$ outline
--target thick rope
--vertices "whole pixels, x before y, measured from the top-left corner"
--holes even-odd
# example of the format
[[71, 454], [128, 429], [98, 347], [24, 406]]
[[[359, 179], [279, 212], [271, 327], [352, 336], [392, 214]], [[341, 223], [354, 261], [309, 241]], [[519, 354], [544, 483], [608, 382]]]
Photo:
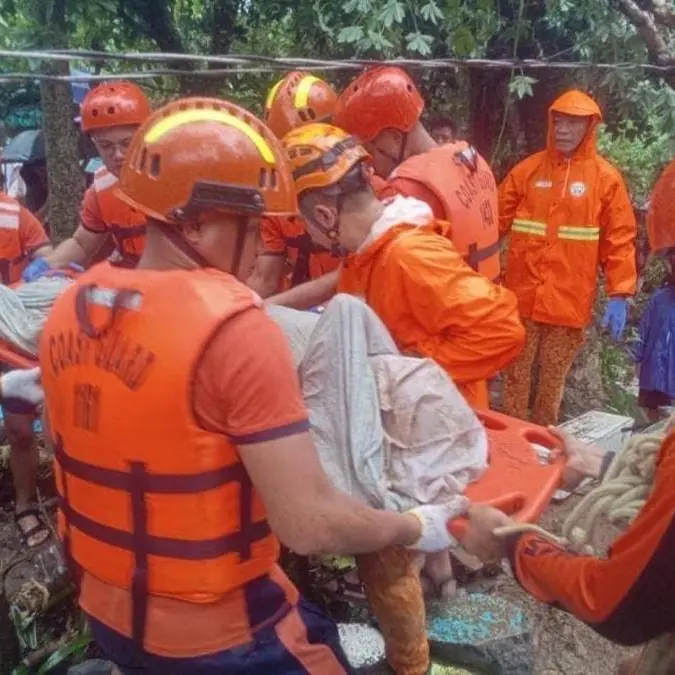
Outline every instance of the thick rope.
[[644, 434], [633, 436], [613, 459], [601, 484], [586, 495], [577, 505], [567, 518], [562, 527], [562, 536], [555, 535], [537, 525], [529, 524], [518, 524], [496, 529], [494, 533], [501, 537], [516, 533], [530, 532], [543, 536], [560, 546], [592, 556], [595, 551], [590, 543], [599, 522], [604, 519], [617, 526], [627, 526], [635, 519], [651, 493], [659, 452], [663, 439], [675, 426], [675, 415], [666, 424], [663, 432], [649, 435]]

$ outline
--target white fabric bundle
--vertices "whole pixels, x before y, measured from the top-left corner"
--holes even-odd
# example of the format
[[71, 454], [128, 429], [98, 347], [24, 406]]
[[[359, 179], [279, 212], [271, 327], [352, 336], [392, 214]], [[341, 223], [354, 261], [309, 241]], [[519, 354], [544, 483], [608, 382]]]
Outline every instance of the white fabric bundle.
[[338, 295], [329, 303], [321, 316], [274, 306], [267, 308], [268, 314], [284, 329], [298, 367], [304, 398], [310, 413], [311, 431], [324, 468], [336, 486], [376, 507], [401, 511], [421, 504], [448, 502], [462, 493], [467, 484], [480, 476], [487, 464], [487, 435], [482, 425], [445, 372], [432, 360], [401, 356], [383, 323], [363, 302], [351, 296]]

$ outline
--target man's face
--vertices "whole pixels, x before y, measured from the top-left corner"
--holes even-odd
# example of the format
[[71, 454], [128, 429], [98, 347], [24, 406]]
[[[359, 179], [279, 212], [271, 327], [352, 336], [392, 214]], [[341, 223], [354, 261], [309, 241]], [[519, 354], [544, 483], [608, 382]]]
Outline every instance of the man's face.
[[454, 142], [454, 133], [452, 128], [448, 126], [439, 126], [434, 129], [431, 134], [432, 138], [440, 145]]
[[111, 173], [117, 177], [120, 175], [124, 161], [125, 156], [137, 128], [136, 126], [122, 126], [99, 130], [92, 133], [92, 139], [103, 162], [106, 167]]
[[401, 152], [403, 142], [403, 135], [399, 132], [395, 130], [385, 130], [380, 133], [371, 143], [363, 143], [364, 148], [369, 152], [372, 158], [372, 165], [376, 174], [383, 178], [387, 178], [398, 165], [402, 161]]
[[[252, 217], [221, 215], [216, 214], [211, 216], [186, 238], [200, 254], [209, 261], [212, 266], [221, 271], [233, 274], [243, 281], [247, 278], [254, 262], [258, 245], [260, 226], [260, 218]], [[238, 231], [240, 227], [245, 227], [244, 244], [239, 261], [236, 261]], [[238, 266], [235, 270], [232, 265]]]
[[559, 113], [554, 113], [553, 117], [555, 146], [558, 151], [569, 157], [575, 152], [585, 137], [588, 130], [591, 118], [587, 116], [576, 116]]

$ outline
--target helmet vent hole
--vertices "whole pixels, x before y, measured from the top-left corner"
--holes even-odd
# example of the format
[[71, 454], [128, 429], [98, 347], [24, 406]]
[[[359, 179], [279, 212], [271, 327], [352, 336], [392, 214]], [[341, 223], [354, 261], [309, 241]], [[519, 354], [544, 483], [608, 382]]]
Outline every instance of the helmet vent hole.
[[93, 108], [91, 112], [92, 117], [98, 117], [99, 113], [99, 111], [97, 108]]
[[278, 173], [275, 169], [271, 169], [270, 172], [270, 187], [275, 191], [278, 187]]
[[143, 172], [145, 169], [147, 159], [147, 155], [148, 153], [147, 148], [143, 148], [141, 155], [140, 160], [138, 167], [139, 172]]
[[113, 106], [109, 106], [107, 110], [108, 114], [112, 115], [115, 114], [115, 107]]
[[150, 166], [149, 171], [150, 175], [155, 178], [159, 176], [161, 167], [161, 158], [159, 154], [153, 154], [151, 158]]
[[268, 171], [265, 167], [260, 169], [259, 180], [259, 187], [263, 189], [267, 188], [268, 186]]
[[204, 103], [201, 101], [197, 101], [194, 107], [199, 110], [205, 109], [204, 108]]
[[184, 111], [188, 109], [188, 106], [184, 103], [182, 103], [178, 105], [178, 110], [180, 111]]

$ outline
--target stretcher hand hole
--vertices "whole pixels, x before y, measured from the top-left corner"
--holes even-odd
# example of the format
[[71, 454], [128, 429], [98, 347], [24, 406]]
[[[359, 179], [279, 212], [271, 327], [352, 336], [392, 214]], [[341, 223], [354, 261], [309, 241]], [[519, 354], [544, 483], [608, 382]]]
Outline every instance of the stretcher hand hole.
[[[490, 505], [500, 509], [520, 522], [535, 523], [549, 503], [556, 489], [560, 486], [565, 462], [561, 443], [544, 428], [491, 411], [482, 411], [477, 413], [487, 432], [488, 438], [488, 467], [482, 476], [467, 487], [465, 494], [472, 502]], [[457, 519], [448, 525], [453, 536], [461, 537], [467, 527], [466, 519]]]

